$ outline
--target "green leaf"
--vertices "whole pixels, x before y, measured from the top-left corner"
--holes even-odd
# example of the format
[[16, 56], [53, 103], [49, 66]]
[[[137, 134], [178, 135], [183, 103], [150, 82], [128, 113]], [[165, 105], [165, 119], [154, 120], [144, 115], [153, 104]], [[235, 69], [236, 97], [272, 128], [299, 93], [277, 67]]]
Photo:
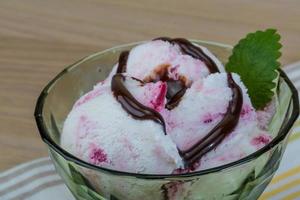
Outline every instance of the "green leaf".
[[266, 106], [267, 103], [270, 102], [274, 94], [274, 88], [276, 87], [276, 83], [273, 81], [277, 78], [278, 74], [276, 71], [280, 66], [280, 63], [276, 60], [281, 56], [281, 52], [279, 50], [282, 46], [279, 42], [280, 36], [275, 29], [268, 29], [266, 30], [248, 34], [245, 38], [240, 40], [238, 44], [234, 47], [233, 52], [229, 59], [228, 63], [226, 65], [226, 70], [230, 72], [234, 72], [240, 75], [242, 81], [248, 89], [248, 93], [250, 97], [251, 101], [253, 105], [256, 109], [260, 109]]

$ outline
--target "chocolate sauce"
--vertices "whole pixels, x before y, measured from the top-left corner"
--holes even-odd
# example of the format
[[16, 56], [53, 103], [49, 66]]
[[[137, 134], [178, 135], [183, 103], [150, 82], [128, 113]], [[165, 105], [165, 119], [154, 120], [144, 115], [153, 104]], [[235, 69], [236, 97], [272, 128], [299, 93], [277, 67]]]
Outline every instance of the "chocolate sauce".
[[[156, 111], [155, 110], [145, 106], [136, 100], [129, 91], [124, 84], [125, 78], [122, 74], [122, 73], [126, 72], [126, 66], [128, 58], [129, 52], [130, 51], [125, 51], [120, 54], [120, 55], [118, 63], [118, 67], [116, 73], [112, 78], [111, 85], [111, 90], [113, 91], [114, 95], [116, 98], [120, 103], [125, 110], [135, 118], [137, 119], [144, 120], [152, 120], [162, 125], [165, 133], [166, 135], [166, 129], [165, 122], [162, 116]], [[140, 80], [135, 78], [133, 79], [136, 80], [140, 82], [140, 84], [144, 82]]]
[[170, 110], [176, 107], [179, 103], [181, 99], [185, 93], [187, 88], [186, 87], [182, 81], [178, 80], [173, 80], [171, 79], [167, 81], [167, 92], [166, 97], [168, 101], [167, 102], [165, 106], [168, 110]]
[[177, 94], [177, 93], [185, 88], [186, 88], [186, 87], [183, 82], [179, 80], [174, 80], [170, 79], [166, 81], [168, 90], [167, 91], [166, 98], [169, 99], [170, 99]]
[[111, 84], [111, 90], [113, 91], [114, 95], [116, 98], [120, 103], [125, 110], [135, 118], [137, 119], [144, 120], [152, 120], [156, 122], [161, 124], [163, 126], [165, 134], [166, 134], [166, 128], [164, 120], [162, 116], [156, 111], [150, 108], [145, 106], [136, 100], [132, 95], [127, 89], [124, 84], [125, 78], [122, 74], [117, 73], [113, 76]]
[[169, 77], [168, 72], [168, 68], [171, 66], [167, 64], [164, 64], [159, 66], [154, 70], [155, 76], [153, 77], [147, 77], [144, 79], [146, 83], [151, 82], [155, 82], [162, 81], [167, 83], [167, 92], [166, 96], [167, 100], [165, 107], [166, 108], [170, 110], [176, 107], [179, 103], [187, 88], [185, 82], [185, 78], [181, 77], [180, 76], [178, 80], [175, 80]]
[[208, 68], [210, 72], [210, 73], [214, 73], [219, 72], [219, 70], [217, 66], [213, 60], [203, 52], [203, 50], [199, 47], [194, 45], [189, 41], [187, 39], [181, 38], [176, 38], [172, 39], [168, 37], [160, 37], [153, 40], [160, 40], [167, 41], [173, 44], [177, 44], [180, 48], [183, 54], [186, 54], [191, 56], [196, 59], [198, 59], [205, 63]]
[[[229, 103], [228, 107], [223, 119], [202, 139], [189, 149], [184, 151], [179, 150], [180, 154], [185, 162], [186, 167], [190, 167], [202, 157], [206, 153], [216, 148], [229, 133], [234, 129], [238, 122], [243, 102], [242, 92], [240, 88], [233, 79], [231, 74], [227, 73], [228, 86], [232, 89], [232, 99]], [[126, 72], [126, 67], [129, 51], [125, 51], [120, 54], [118, 67], [115, 75], [112, 77], [111, 88], [116, 98], [127, 112], [137, 119], [144, 120], [152, 120], [162, 125], [166, 135], [166, 126], [163, 117], [155, 110], [145, 106], [136, 100], [126, 87], [125, 84], [125, 77], [122, 73]], [[166, 82], [168, 86], [166, 108], [170, 110], [177, 106], [180, 100], [185, 93], [187, 87], [183, 80], [174, 80], [168, 77], [167, 72], [167, 65], [162, 72], [157, 73], [157, 76], [155, 80], [147, 79], [147, 82], [155, 82], [160, 80]], [[177, 44], [181, 49], [182, 52], [191, 56], [196, 59], [199, 59], [204, 62], [209, 69], [211, 73], [219, 72], [218, 68], [214, 62], [198, 47], [194, 45], [186, 39], [179, 38], [173, 39], [165, 37], [154, 39], [157, 40], [162, 40]], [[138, 80], [140, 83], [144, 84], [144, 81]]]
[[232, 99], [229, 103], [227, 110], [222, 120], [202, 139], [190, 148], [189, 150], [180, 152], [182, 157], [185, 161], [187, 166], [190, 166], [198, 160], [205, 154], [210, 151], [216, 148], [229, 133], [234, 129], [238, 122], [242, 107], [243, 99], [242, 92], [240, 88], [235, 82], [232, 77], [231, 73], [227, 73], [228, 86], [232, 89]]
[[121, 53], [119, 57], [118, 63], [118, 67], [116, 73], [122, 73], [126, 72], [126, 67], [129, 54], [129, 51], [125, 51], [121, 52]]

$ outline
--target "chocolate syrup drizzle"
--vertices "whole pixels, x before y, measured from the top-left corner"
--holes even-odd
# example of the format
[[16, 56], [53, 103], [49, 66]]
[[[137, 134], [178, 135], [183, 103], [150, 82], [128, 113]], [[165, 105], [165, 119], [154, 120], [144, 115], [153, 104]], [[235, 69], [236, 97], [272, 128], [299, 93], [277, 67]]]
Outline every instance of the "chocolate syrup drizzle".
[[129, 54], [129, 51], [125, 51], [121, 52], [121, 53], [119, 57], [118, 63], [118, 67], [116, 73], [116, 74], [121, 73], [127, 72], [126, 71], [126, 67]]
[[[129, 91], [126, 87], [124, 83], [125, 82], [125, 78], [126, 77], [121, 74], [126, 71], [126, 65], [129, 53], [128, 51], [125, 51], [120, 54], [118, 67], [117, 69], [117, 73], [112, 77], [111, 88], [116, 98], [120, 103], [125, 110], [135, 118], [137, 119], [144, 120], [152, 120], [162, 125], [165, 133], [166, 135], [166, 129], [165, 122], [162, 116], [155, 110], [145, 106], [136, 100]], [[144, 81], [138, 80], [142, 83]]]
[[186, 166], [190, 167], [205, 154], [210, 151], [216, 148], [229, 133], [234, 129], [238, 122], [242, 107], [243, 102], [243, 98], [241, 89], [235, 82], [232, 77], [231, 73], [227, 73], [227, 77], [228, 85], [231, 89], [233, 94], [232, 93], [232, 98], [229, 104], [226, 112], [223, 118], [208, 134], [189, 149], [185, 151], [180, 151], [181, 156], [185, 161]]
[[179, 103], [182, 97], [185, 93], [187, 88], [182, 81], [178, 80], [168, 80], [167, 83], [167, 95], [166, 93], [167, 102], [165, 106], [168, 110], [170, 110], [176, 107]]
[[[215, 73], [220, 71], [219, 70], [217, 66], [213, 60], [208, 56], [205, 54], [201, 48], [194, 45], [189, 41], [183, 38], [174, 38], [174, 39], [167, 37], [160, 37], [152, 40], [159, 40], [166, 41], [173, 44], [177, 44], [183, 54], [189, 55], [196, 59], [200, 60], [205, 63], [211, 73]], [[170, 79], [168, 80], [162, 80], [167, 82], [168, 84], [168, 88], [170, 88], [169, 86], [169, 82], [177, 82], [176, 85], [180, 85], [181, 87], [180, 88], [176, 87], [174, 87], [178, 89], [174, 92], [168, 98], [168, 94], [167, 97], [168, 101], [166, 105], [166, 108], [170, 110], [177, 106], [179, 103], [187, 88], [181, 81], [181, 85], [179, 80], [174, 80]], [[172, 86], [170, 90], [174, 90]]]
[[[234, 129], [238, 122], [243, 102], [242, 93], [240, 88], [233, 79], [231, 73], [227, 73], [228, 86], [232, 89], [232, 99], [229, 103], [227, 110], [222, 120], [203, 138], [189, 149], [183, 151], [179, 149], [179, 152], [183, 159], [186, 167], [192, 167], [203, 155], [217, 147], [228, 134]], [[120, 103], [124, 109], [136, 119], [145, 120], [152, 120], [162, 125], [166, 135], [166, 125], [162, 116], [155, 110], [145, 106], [136, 100], [126, 87], [124, 82], [126, 78], [121, 74], [126, 72], [126, 67], [129, 51], [125, 51], [120, 54], [117, 71], [116, 72], [112, 79], [111, 88], [116, 98]], [[214, 62], [198, 47], [187, 40], [182, 38], [177, 38], [173, 39], [166, 37], [160, 37], [153, 40], [162, 40], [178, 45], [183, 53], [191, 56], [204, 62], [209, 69], [210, 73], [214, 73], [219, 72], [218, 68]], [[182, 80], [174, 80], [168, 77], [165, 71], [158, 79], [149, 81], [154, 82], [159, 80], [167, 82], [168, 89], [166, 97], [167, 99], [166, 108], [170, 110], [177, 106], [185, 92], [187, 87]], [[141, 80], [137, 80], [143, 84], [146, 83]]]
[[203, 52], [203, 50], [199, 47], [194, 45], [189, 41], [187, 39], [181, 38], [176, 38], [172, 39], [168, 37], [160, 37], [153, 40], [157, 40], [168, 41], [169, 43], [176, 44], [180, 47], [182, 53], [188, 55], [189, 55], [196, 59], [200, 60], [205, 63], [208, 68], [210, 72], [210, 73], [214, 73], [219, 72], [219, 70], [217, 66], [213, 60]]

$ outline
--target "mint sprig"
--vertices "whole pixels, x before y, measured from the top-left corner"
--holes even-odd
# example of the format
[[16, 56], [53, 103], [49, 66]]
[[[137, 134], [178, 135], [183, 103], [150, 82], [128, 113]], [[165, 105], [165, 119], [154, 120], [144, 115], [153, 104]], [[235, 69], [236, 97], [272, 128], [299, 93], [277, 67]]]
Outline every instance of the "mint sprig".
[[260, 109], [266, 106], [267, 103], [270, 102], [274, 94], [273, 90], [276, 86], [276, 82], [275, 84], [273, 80], [277, 78], [277, 74], [276, 70], [280, 67], [280, 63], [276, 60], [281, 56], [280, 48], [283, 46], [279, 42], [280, 36], [275, 29], [269, 29], [248, 34], [245, 38], [240, 40], [238, 44], [234, 47], [233, 52], [229, 59], [228, 63], [226, 65], [226, 71], [234, 72], [240, 75], [242, 81], [248, 89], [248, 93], [250, 97], [251, 101], [253, 105], [256, 109]]

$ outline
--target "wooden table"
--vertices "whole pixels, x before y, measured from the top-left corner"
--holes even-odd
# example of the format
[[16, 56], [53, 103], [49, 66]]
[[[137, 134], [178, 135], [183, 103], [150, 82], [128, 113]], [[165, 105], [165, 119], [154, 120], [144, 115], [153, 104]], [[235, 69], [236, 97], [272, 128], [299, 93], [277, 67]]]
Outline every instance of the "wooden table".
[[300, 59], [300, 1], [295, 0], [275, 1], [247, 0], [224, 0], [213, 1], [209, 0], [193, 1], [189, 0], [181, 1], [142, 1], [138, 0], [132, 1], [127, 0], [119, 1], [93, 0], [53, 0], [49, 1], [35, 0], [1, 0], [0, 5], [0, 155], [0, 171], [26, 161], [48, 155], [45, 146], [40, 139], [33, 117], [33, 112], [36, 99], [44, 85], [66, 66], [86, 55], [120, 44], [149, 39], [160, 36], [183, 37], [217, 41], [230, 44], [234, 44], [248, 32], [271, 27], [277, 28], [282, 35], [283, 51], [282, 63], [286, 64]]

